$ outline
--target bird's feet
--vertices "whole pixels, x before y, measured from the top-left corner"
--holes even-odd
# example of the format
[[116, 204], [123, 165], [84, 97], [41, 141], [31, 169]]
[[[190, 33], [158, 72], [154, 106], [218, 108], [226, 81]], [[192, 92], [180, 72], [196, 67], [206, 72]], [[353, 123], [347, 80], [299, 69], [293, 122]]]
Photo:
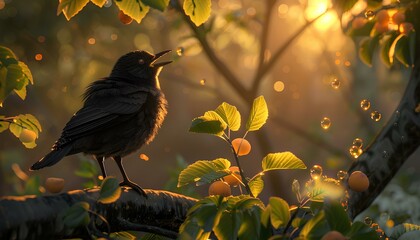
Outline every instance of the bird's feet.
[[140, 186], [135, 183], [130, 181], [131, 180], [125, 180], [119, 183], [120, 186], [126, 186], [130, 187], [135, 191], [146, 198], [147, 198], [147, 194], [145, 192]]

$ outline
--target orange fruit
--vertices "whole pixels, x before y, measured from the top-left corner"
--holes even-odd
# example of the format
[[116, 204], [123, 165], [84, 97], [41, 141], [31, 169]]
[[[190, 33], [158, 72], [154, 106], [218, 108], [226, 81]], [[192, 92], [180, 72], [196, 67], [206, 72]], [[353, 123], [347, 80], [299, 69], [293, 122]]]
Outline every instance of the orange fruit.
[[133, 20], [130, 16], [126, 15], [122, 10], [120, 10], [118, 16], [118, 17], [121, 22], [122, 23], [127, 25], [131, 23]]
[[231, 174], [224, 177], [223, 180], [228, 184], [231, 186], [236, 186], [240, 184], [240, 181], [242, 181], [242, 179], [240, 175], [240, 171], [238, 167], [237, 166], [233, 166], [228, 169], [232, 172]]
[[320, 239], [323, 240], [346, 240], [346, 239], [340, 232], [336, 231], [331, 231], [327, 233]]
[[243, 156], [249, 154], [249, 153], [251, 150], [251, 145], [248, 140], [241, 138], [237, 138], [232, 141], [232, 145], [234, 149], [238, 156]]
[[36, 138], [37, 137], [35, 132], [31, 130], [26, 129], [22, 129], [22, 130], [19, 136], [20, 141], [24, 143], [28, 143], [33, 142]]
[[387, 10], [381, 10], [376, 14], [377, 20], [377, 22], [381, 24], [386, 24], [384, 23], [388, 24], [389, 20], [389, 16]]
[[47, 178], [45, 183], [45, 187], [48, 192], [53, 193], [58, 193], [62, 191], [64, 187], [64, 179], [62, 178], [56, 178], [50, 177], [52, 178]]
[[393, 23], [398, 24], [400, 24], [404, 22], [405, 20], [405, 13], [403, 11], [399, 11], [393, 15], [392, 18]]
[[368, 189], [369, 185], [369, 180], [365, 173], [364, 173], [360, 171], [354, 171], [350, 176], [348, 179], [348, 184], [351, 190], [358, 192], [362, 192]]
[[230, 186], [226, 183], [222, 181], [214, 181], [209, 187], [209, 195], [220, 195], [226, 197], [231, 195], [231, 190]]

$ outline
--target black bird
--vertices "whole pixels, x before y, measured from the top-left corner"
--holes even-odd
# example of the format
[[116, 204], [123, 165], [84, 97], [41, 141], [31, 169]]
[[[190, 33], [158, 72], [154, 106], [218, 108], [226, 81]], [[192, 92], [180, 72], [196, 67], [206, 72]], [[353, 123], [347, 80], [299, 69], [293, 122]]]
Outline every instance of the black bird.
[[122, 158], [140, 148], [143, 144], [147, 144], [153, 140], [167, 113], [167, 102], [163, 93], [160, 88], [158, 76], [164, 65], [171, 63], [171, 61], [157, 63], [158, 59], [171, 50], [167, 50], [154, 55], [146, 51], [135, 51], [122, 56], [115, 65], [109, 77], [93, 82], [86, 90], [84, 94], [84, 105], [70, 120], [63, 129], [61, 136], [53, 146], [51, 152], [31, 166], [30, 170], [36, 170], [53, 165], [66, 156], [79, 153], [91, 154], [98, 162], [105, 179], [106, 175], [104, 164], [105, 158], [112, 157], [116, 162], [121, 172], [123, 179], [120, 186], [129, 186], [142, 195], [146, 196], [142, 188], [129, 180], [122, 164]]

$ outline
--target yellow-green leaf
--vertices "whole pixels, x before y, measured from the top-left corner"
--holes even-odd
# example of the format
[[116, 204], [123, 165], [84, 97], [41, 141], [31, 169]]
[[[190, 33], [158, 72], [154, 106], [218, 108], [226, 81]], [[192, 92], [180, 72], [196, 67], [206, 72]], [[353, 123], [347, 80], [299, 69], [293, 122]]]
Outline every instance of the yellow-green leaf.
[[86, 5], [89, 1], [90, 0], [60, 0], [57, 10], [57, 15], [58, 15], [62, 12], [67, 20], [69, 20], [81, 11]]
[[119, 9], [123, 11], [124, 13], [132, 18], [138, 23], [142, 22], [141, 21], [146, 15], [150, 9], [150, 7], [144, 4], [139, 0], [120, 0], [122, 1], [117, 1], [115, 2]]
[[211, 161], [205, 160], [200, 160], [190, 165], [180, 173], [177, 186], [180, 187], [187, 184], [194, 182], [200, 184], [209, 183], [215, 180], [223, 177], [230, 174], [229, 168], [231, 164], [227, 159], [219, 158]]
[[106, 177], [102, 183], [101, 185], [100, 194], [98, 201], [99, 202], [105, 204], [113, 203], [113, 202], [117, 201], [121, 194], [121, 189], [119, 185], [119, 183], [117, 179], [113, 177]]
[[222, 135], [227, 126], [223, 119], [214, 111], [209, 111], [204, 114], [205, 115], [194, 119], [193, 120], [190, 127], [189, 131], [191, 132], [212, 134], [220, 136]]
[[249, 131], [255, 131], [259, 129], [265, 124], [268, 117], [268, 110], [266, 102], [263, 96], [259, 96], [254, 100], [248, 120], [246, 126], [246, 130]]
[[382, 35], [375, 35], [375, 36], [371, 38], [367, 38], [361, 41], [359, 51], [359, 56], [362, 61], [363, 62], [370, 67], [372, 66], [372, 60], [375, 48], [378, 46], [379, 42], [379, 37]]
[[101, 8], [104, 6], [107, 1], [108, 0], [89, 0], [96, 5]]
[[199, 26], [205, 22], [206, 22], [209, 17], [211, 13], [211, 0], [184, 0], [183, 7], [185, 14], [189, 16], [192, 22], [197, 26]]
[[223, 120], [226, 123], [230, 130], [235, 131], [239, 130], [241, 123], [241, 116], [239, 112], [236, 107], [229, 104], [225, 102], [224, 102], [219, 106], [217, 107], [215, 111]]
[[388, 67], [390, 67], [392, 64], [392, 60], [394, 52], [394, 50], [390, 52], [392, 44], [399, 35], [400, 34], [396, 31], [392, 31], [389, 35], [384, 36], [383, 41], [383, 42], [381, 45], [381, 58], [384, 64]]
[[290, 152], [284, 152], [280, 153], [271, 153], [264, 157], [262, 161], [262, 167], [263, 171], [266, 171], [280, 169], [305, 169], [307, 168], [303, 161], [301, 160], [292, 153]]
[[264, 187], [264, 182], [262, 178], [262, 175], [259, 175], [251, 180], [248, 184], [252, 193], [253, 196], [256, 197], [261, 193]]
[[278, 197], [272, 197], [269, 199], [269, 203], [271, 207], [270, 218], [272, 226], [276, 229], [287, 224], [290, 219], [290, 214], [289, 207], [288, 203], [284, 200]]
[[0, 116], [0, 133], [8, 129], [10, 124], [10, 123], [4, 120], [5, 116]]

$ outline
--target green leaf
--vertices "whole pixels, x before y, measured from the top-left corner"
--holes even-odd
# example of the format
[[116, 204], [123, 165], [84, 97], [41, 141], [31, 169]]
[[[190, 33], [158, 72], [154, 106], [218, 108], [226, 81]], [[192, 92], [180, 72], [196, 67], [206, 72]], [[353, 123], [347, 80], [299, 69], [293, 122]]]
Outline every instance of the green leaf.
[[226, 124], [220, 116], [214, 111], [209, 111], [204, 114], [204, 115], [197, 118], [193, 119], [191, 126], [189, 130], [191, 132], [212, 134], [220, 136], [222, 135], [227, 126]]
[[219, 158], [212, 161], [204, 160], [200, 160], [190, 165], [180, 173], [177, 186], [180, 187], [187, 184], [194, 182], [199, 183], [209, 183], [215, 180], [223, 177], [230, 174], [230, 169], [229, 171], [230, 164], [230, 160]]
[[242, 214], [240, 214], [236, 211], [224, 211], [221, 216], [219, 223], [220, 224], [217, 224], [213, 230], [218, 240], [219, 239], [237, 239], [238, 237], [238, 232], [242, 221], [241, 216], [242, 218]]
[[[399, 61], [406, 67], [411, 67], [413, 64], [413, 58], [415, 53], [414, 52], [410, 52], [410, 48], [413, 49], [410, 46], [410, 38], [403, 34], [401, 34], [396, 40], [394, 56]], [[414, 36], [415, 33], [410, 33], [411, 36]]]
[[393, 31], [388, 35], [387, 35], [383, 38], [383, 42], [381, 45], [381, 54], [380, 52], [381, 58], [382, 60], [385, 65], [389, 67], [392, 65], [392, 61], [391, 60], [393, 57], [393, 55], [391, 57], [390, 54], [395, 54], [394, 53], [394, 49], [392, 52], [390, 50], [392, 45], [395, 40], [399, 35], [399, 32], [397, 31]]
[[206, 22], [209, 17], [211, 13], [211, 0], [184, 0], [183, 7], [184, 10], [186, 15], [190, 17], [191, 21], [197, 26], [199, 26], [205, 22]]
[[88, 212], [88, 211], [90, 207], [89, 203], [82, 201], [83, 202], [78, 202], [71, 206], [70, 208], [66, 209], [63, 218], [63, 223], [67, 226], [71, 228], [75, 228], [81, 226], [85, 226], [89, 224], [90, 218]]
[[270, 217], [272, 226], [276, 229], [287, 224], [290, 219], [290, 214], [289, 207], [288, 203], [284, 200], [278, 197], [271, 197], [269, 200], [269, 204], [271, 207], [271, 212]]
[[235, 131], [239, 130], [241, 123], [241, 116], [239, 112], [236, 107], [224, 102], [214, 111], [224, 120], [225, 124], [226, 123], [230, 130]]
[[350, 230], [351, 226], [351, 223], [349, 218], [346, 212], [342, 206], [338, 201], [325, 201], [324, 206], [325, 216], [329, 225], [331, 230], [335, 230], [339, 232], [344, 233]]
[[261, 227], [260, 216], [262, 211], [260, 207], [256, 206], [251, 207], [253, 208], [244, 211], [240, 211], [242, 216], [240, 217], [242, 221], [239, 229], [238, 234], [239, 239], [250, 240], [260, 239], [260, 233]]
[[26, 87], [29, 82], [33, 83], [32, 75], [29, 69], [25, 63], [18, 61], [14, 53], [9, 49], [4, 47], [0, 47], [0, 105], [8, 95], [14, 90], [23, 100], [26, 96]]
[[260, 96], [255, 99], [253, 103], [249, 117], [246, 126], [246, 130], [249, 131], [255, 131], [259, 129], [265, 124], [268, 117], [268, 110], [266, 102], [263, 96]]
[[10, 123], [4, 120], [5, 117], [4, 116], [0, 116], [0, 133], [8, 129], [10, 124]]
[[108, 0], [89, 0], [96, 5], [101, 8], [104, 6], [107, 1]]
[[268, 204], [261, 214], [261, 223], [264, 227], [268, 227], [268, 224], [270, 220], [271, 210], [271, 206], [269, 205]]
[[346, 237], [347, 237], [352, 240], [378, 240], [379, 238], [378, 234], [376, 233], [374, 229], [371, 228], [365, 224], [359, 221], [357, 221], [352, 224], [350, 231], [346, 233]]
[[9, 129], [12, 134], [16, 136], [15, 137], [19, 138], [20, 134], [22, 131], [22, 127], [16, 124], [10, 124]]
[[317, 240], [321, 239], [324, 234], [329, 231], [328, 225], [326, 221], [325, 220], [325, 215], [324, 211], [321, 211], [312, 218], [305, 224], [300, 233], [300, 238], [307, 240]]
[[58, 15], [62, 12], [67, 20], [69, 20], [81, 11], [86, 5], [89, 1], [90, 0], [61, 0], [58, 6], [57, 11], [57, 15]]
[[41, 195], [40, 187], [41, 185], [40, 177], [38, 176], [31, 176], [26, 180], [23, 194], [26, 195], [37, 195], [37, 196]]
[[390, 237], [393, 239], [398, 239], [404, 234], [408, 232], [415, 231], [420, 231], [420, 226], [418, 225], [408, 223], [404, 223], [394, 227], [393, 230], [393, 231]]
[[17, 59], [16, 55], [14, 54], [12, 50], [6, 47], [2, 46], [0, 46], [0, 61], [4, 60], [5, 59], [14, 58], [12, 59]]
[[296, 157], [293, 153], [289, 152], [284, 152], [280, 153], [271, 153], [264, 157], [262, 161], [262, 168], [264, 172], [271, 170], [284, 169], [305, 169], [307, 168], [303, 161]]
[[382, 35], [378, 34], [371, 38], [367, 38], [361, 41], [359, 51], [359, 56], [362, 61], [363, 62], [370, 67], [372, 66], [372, 60], [375, 49], [379, 44], [379, 37]]
[[115, 2], [119, 9], [123, 11], [124, 13], [132, 18], [137, 22], [140, 23], [141, 21], [146, 15], [150, 9], [150, 7], [142, 3], [142, 1], [138, 0], [124, 0], [120, 1]]
[[170, 0], [142, 0], [143, 3], [148, 6], [163, 12], [166, 8], [168, 5]]
[[105, 204], [107, 204], [112, 203], [118, 200], [121, 194], [121, 189], [119, 185], [119, 183], [117, 179], [113, 177], [106, 177], [102, 183], [101, 186], [98, 202]]
[[262, 175], [260, 175], [252, 179], [252, 181], [249, 181], [248, 185], [249, 185], [251, 191], [253, 196], [256, 197], [263, 191], [264, 187], [264, 182], [262, 178]]

